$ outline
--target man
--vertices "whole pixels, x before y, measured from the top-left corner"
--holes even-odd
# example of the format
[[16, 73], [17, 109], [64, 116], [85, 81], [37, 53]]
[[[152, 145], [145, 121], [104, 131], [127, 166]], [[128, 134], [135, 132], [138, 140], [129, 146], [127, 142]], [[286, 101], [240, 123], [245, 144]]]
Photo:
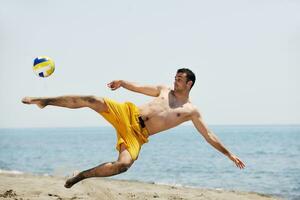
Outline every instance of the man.
[[51, 98], [39, 98], [27, 97], [23, 98], [22, 102], [28, 104], [35, 104], [41, 108], [50, 105], [71, 108], [77, 108], [88, 107], [94, 110], [100, 114], [109, 122], [114, 126], [117, 132], [117, 143], [116, 147], [120, 153], [117, 161], [104, 163], [96, 167], [79, 173], [66, 181], [65, 186], [68, 189], [78, 182], [84, 179], [94, 177], [104, 177], [116, 175], [126, 171], [134, 162], [137, 158], [142, 145], [148, 141], [148, 137], [157, 133], [174, 127], [186, 121], [191, 120], [196, 128], [206, 140], [210, 144], [229, 158], [241, 169], [245, 167], [244, 163], [236, 156], [227, 150], [213, 133], [208, 128], [204, 122], [199, 110], [189, 101], [189, 93], [195, 82], [195, 76], [193, 72], [185, 67], [177, 71], [175, 78], [173, 90], [165, 86], [145, 86], [121, 80], [113, 81], [107, 85], [112, 91], [122, 87], [132, 91], [155, 97], [152, 101], [139, 107], [129, 102], [119, 103], [110, 99], [91, 96], [63, 96]]

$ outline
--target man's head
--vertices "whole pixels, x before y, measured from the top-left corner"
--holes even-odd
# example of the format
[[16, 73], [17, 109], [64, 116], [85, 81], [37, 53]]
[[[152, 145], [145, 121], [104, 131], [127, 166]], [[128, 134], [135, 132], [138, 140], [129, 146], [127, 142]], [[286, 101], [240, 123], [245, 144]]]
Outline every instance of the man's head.
[[188, 92], [192, 88], [194, 84], [196, 79], [195, 75], [190, 69], [186, 68], [180, 68], [182, 69], [178, 69], [175, 77], [174, 88], [174, 90], [178, 90], [178, 91], [182, 90], [186, 90], [187, 88]]

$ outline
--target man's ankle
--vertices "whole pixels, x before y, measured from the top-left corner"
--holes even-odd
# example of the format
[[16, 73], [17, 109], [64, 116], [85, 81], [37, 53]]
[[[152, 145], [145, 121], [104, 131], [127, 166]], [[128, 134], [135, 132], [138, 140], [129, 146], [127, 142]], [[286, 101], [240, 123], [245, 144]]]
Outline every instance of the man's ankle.
[[80, 172], [77, 176], [79, 179], [80, 177], [80, 181], [81, 180], [85, 179], [89, 177], [86, 172], [82, 171], [84, 172]]

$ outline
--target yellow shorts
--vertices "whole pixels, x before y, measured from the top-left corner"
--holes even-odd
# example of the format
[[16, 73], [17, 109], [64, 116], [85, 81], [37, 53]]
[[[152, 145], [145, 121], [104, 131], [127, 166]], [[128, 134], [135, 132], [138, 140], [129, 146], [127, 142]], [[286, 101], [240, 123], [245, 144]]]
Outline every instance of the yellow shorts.
[[109, 123], [113, 125], [116, 130], [117, 134], [117, 142], [116, 149], [120, 152], [120, 144], [124, 143], [131, 156], [133, 160], [137, 160], [142, 145], [148, 142], [148, 132], [146, 128], [142, 128], [140, 124], [138, 119], [139, 115], [139, 111], [136, 105], [132, 103], [128, 102], [123, 103], [119, 103], [113, 100], [107, 98], [103, 98], [108, 108], [108, 112], [102, 112], [100, 113]]

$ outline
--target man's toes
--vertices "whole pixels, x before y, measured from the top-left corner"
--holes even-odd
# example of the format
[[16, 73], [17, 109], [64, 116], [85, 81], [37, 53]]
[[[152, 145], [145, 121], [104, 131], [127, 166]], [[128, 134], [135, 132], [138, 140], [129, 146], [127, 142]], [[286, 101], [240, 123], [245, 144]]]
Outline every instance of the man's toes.
[[68, 179], [67, 180], [65, 183], [64, 187], [66, 188], [70, 188], [80, 180], [77, 180], [77, 177], [73, 177]]
[[71, 188], [72, 185], [67, 181], [69, 180], [67, 180], [64, 186], [66, 188]]
[[30, 104], [31, 102], [31, 98], [27, 97], [25, 97], [22, 99], [22, 103], [26, 104]]
[[75, 184], [79, 182], [84, 179], [82, 175], [81, 175], [79, 171], [75, 171], [73, 174], [73, 177], [70, 178], [66, 181], [64, 186], [67, 188], [70, 188]]

